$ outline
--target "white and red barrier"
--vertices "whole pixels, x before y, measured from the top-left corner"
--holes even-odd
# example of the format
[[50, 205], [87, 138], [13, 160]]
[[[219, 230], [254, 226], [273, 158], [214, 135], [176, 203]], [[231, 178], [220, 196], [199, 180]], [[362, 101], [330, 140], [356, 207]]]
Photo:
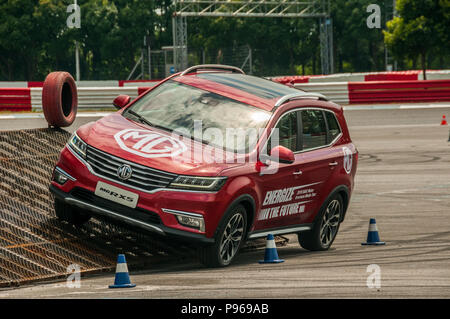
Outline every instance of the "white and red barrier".
[[[290, 83], [301, 90], [322, 93], [332, 101], [343, 104], [383, 103], [394, 102], [417, 102], [450, 101], [450, 70], [444, 71], [429, 72], [427, 78], [439, 78], [435, 80], [431, 79], [424, 81], [419, 79], [422, 75], [420, 71], [388, 72], [381, 73], [353, 74], [353, 79], [364, 79], [360, 81], [340, 81], [349, 75], [341, 74], [326, 76], [307, 77], [301, 76], [271, 78], [282, 83]], [[157, 80], [147, 81], [138, 80], [139, 81], [81, 81], [77, 83], [78, 89], [78, 108], [83, 109], [95, 109], [111, 107], [113, 99], [122, 93], [128, 95], [133, 99], [157, 83]], [[0, 111], [26, 111], [42, 109], [42, 82], [14, 82], [28, 87], [1, 87], [6, 82], [0, 82]], [[336, 80], [329, 82], [321, 82], [324, 78]], [[383, 79], [383, 81], [374, 81], [378, 79]], [[93, 84], [98, 85], [93, 88]], [[409, 79], [399, 81], [405, 78]]]
[[[384, 81], [414, 81], [423, 80], [423, 71], [413, 70], [411, 71], [376, 72], [356, 73], [345, 73], [326, 75], [295, 76], [282, 76], [270, 78], [271, 80], [285, 84], [310, 83], [351, 82], [361, 82]], [[437, 80], [450, 79], [450, 70], [428, 70], [426, 75], [428, 80]]]
[[344, 82], [330, 82], [328, 83], [298, 83], [294, 84], [294, 87], [302, 90], [308, 92], [313, 92], [320, 93], [324, 95], [329, 99], [336, 103], [343, 104], [349, 104], [348, 83]]
[[0, 88], [0, 111], [4, 110], [9, 111], [24, 111], [31, 110], [31, 103], [30, 88]]
[[[161, 80], [131, 80], [119, 81], [79, 81], [76, 83], [78, 90], [78, 107], [82, 109], [85, 108], [100, 108], [111, 107], [113, 99], [122, 93], [128, 95], [132, 98], [135, 98], [151, 87], [157, 84]], [[30, 82], [0, 82], [0, 111], [21, 111], [42, 110], [42, 89], [44, 82], [28, 81]]]
[[[81, 109], [95, 109], [112, 107], [112, 102], [118, 95], [123, 94], [129, 95], [133, 99], [150, 88], [148, 87], [129, 87], [125, 86], [123, 87], [78, 87], [78, 108]], [[0, 111], [42, 111], [42, 88], [38, 87], [33, 87], [31, 88], [0, 88]]]
[[379, 81], [357, 82], [308, 83], [300, 83], [294, 84], [295, 87], [304, 91], [321, 93], [332, 101], [342, 104], [390, 103], [391, 102], [437, 102], [450, 101], [450, 80], [428, 80], [424, 81]]
[[[77, 87], [149, 87], [153, 86], [161, 80], [105, 80], [103, 81], [77, 81], [76, 83]], [[0, 81], [0, 88], [42, 88], [44, 83], [45, 82], [33, 81], [13, 81], [15, 82]]]
[[399, 102], [435, 102], [450, 101], [450, 80], [427, 80], [425, 81], [395, 81], [371, 82], [355, 83], [349, 82], [348, 84], [349, 104]]

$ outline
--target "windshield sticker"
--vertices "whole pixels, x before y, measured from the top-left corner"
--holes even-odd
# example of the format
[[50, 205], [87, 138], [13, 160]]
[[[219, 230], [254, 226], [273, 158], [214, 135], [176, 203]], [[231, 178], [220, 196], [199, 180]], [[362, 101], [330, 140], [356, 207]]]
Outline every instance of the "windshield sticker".
[[169, 136], [147, 130], [131, 129], [125, 129], [115, 134], [114, 137], [121, 149], [136, 155], [147, 158], [168, 157], [174, 157], [186, 151], [187, 149], [186, 145], [182, 142]]

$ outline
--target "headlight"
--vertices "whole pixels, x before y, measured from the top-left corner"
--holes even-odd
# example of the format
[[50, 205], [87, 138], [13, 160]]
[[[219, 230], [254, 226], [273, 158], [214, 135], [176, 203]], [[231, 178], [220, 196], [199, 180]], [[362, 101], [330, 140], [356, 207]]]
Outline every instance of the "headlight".
[[224, 185], [226, 181], [226, 177], [201, 177], [189, 176], [179, 175], [168, 187], [174, 188], [191, 190], [206, 191], [217, 191]]
[[75, 152], [83, 158], [86, 158], [86, 153], [87, 145], [84, 141], [80, 139], [76, 133], [74, 133], [71, 137], [68, 144]]

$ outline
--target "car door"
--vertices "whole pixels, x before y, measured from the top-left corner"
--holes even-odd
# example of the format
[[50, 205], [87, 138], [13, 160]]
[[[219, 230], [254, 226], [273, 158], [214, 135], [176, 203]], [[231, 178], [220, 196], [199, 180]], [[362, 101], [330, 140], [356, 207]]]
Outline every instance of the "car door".
[[[313, 221], [316, 214], [320, 208], [324, 199], [329, 195], [324, 193], [326, 193], [328, 184], [334, 171], [338, 165], [338, 160], [342, 155], [342, 151], [340, 147], [333, 147], [332, 145], [339, 137], [341, 132], [333, 113], [333, 112], [316, 108], [301, 110], [301, 132], [300, 137], [302, 145], [300, 153], [296, 155], [296, 160], [300, 163], [299, 168], [302, 172], [300, 182], [304, 187], [297, 191], [295, 199], [302, 202], [305, 207], [304, 212], [301, 216], [301, 223], [309, 223]], [[336, 122], [332, 122], [333, 117]]]
[[[296, 159], [294, 163], [290, 164], [285, 164], [279, 163], [276, 172], [272, 173], [264, 174], [260, 177], [260, 183], [263, 193], [262, 200], [255, 224], [255, 230], [278, 228], [301, 223], [300, 214], [304, 213], [301, 206], [294, 201], [294, 194], [296, 189], [298, 189], [302, 182], [298, 177], [300, 173], [301, 161], [297, 160], [299, 158], [296, 154]], [[300, 129], [299, 109], [295, 109], [283, 114], [275, 126], [278, 130], [278, 136], [273, 131], [266, 148], [271, 149], [277, 145], [281, 145], [293, 151], [294, 153], [299, 151], [301, 146], [299, 137]]]

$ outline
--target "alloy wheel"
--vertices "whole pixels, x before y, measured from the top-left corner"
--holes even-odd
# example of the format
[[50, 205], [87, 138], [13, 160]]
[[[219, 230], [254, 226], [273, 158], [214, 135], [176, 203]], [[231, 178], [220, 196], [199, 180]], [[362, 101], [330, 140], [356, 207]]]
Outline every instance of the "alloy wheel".
[[329, 203], [323, 216], [320, 228], [320, 240], [323, 247], [326, 247], [330, 245], [334, 239], [338, 230], [341, 213], [341, 203], [336, 199]]
[[219, 253], [222, 260], [224, 264], [228, 264], [234, 257], [238, 250], [243, 237], [244, 229], [244, 219], [241, 213], [237, 213], [232, 216], [224, 230], [219, 248]]

